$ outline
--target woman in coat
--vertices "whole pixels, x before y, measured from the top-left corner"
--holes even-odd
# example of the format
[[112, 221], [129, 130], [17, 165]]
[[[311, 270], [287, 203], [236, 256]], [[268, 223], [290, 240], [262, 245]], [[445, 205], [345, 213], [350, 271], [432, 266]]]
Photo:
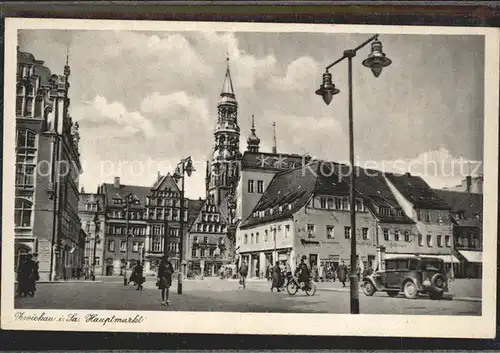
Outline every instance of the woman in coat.
[[30, 253], [26, 258], [21, 264], [18, 269], [18, 291], [20, 296], [30, 295], [32, 298], [35, 294], [36, 288], [36, 283], [39, 279], [38, 268], [38, 264], [32, 260], [32, 256]]
[[174, 271], [173, 267], [166, 257], [162, 259], [158, 268], [158, 287], [161, 291], [162, 305], [170, 306], [169, 297], [169, 289], [172, 283], [172, 275]]
[[281, 269], [279, 265], [279, 264], [278, 260], [273, 267], [272, 270], [272, 283], [271, 290], [272, 292], [275, 287], [277, 290], [277, 292], [280, 292], [281, 280]]
[[345, 285], [347, 274], [347, 268], [345, 265], [344, 261], [343, 260], [338, 268], [338, 276], [337, 276], [339, 280], [343, 285], [344, 288], [345, 286]]

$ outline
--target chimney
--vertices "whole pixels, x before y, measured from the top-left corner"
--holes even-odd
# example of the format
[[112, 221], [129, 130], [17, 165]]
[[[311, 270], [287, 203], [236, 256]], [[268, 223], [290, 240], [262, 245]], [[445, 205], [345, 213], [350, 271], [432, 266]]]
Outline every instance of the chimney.
[[469, 175], [470, 176], [466, 176], [466, 190], [464, 191], [468, 192], [471, 192], [472, 181], [472, 177]]
[[277, 149], [276, 132], [276, 124], [277, 123], [273, 122], [273, 143], [272, 152], [273, 154], [277, 154]]
[[408, 172], [407, 172], [404, 174], [408, 177], [411, 177], [411, 174]]
[[114, 188], [120, 188], [120, 177], [115, 177], [114, 180]]
[[84, 188], [85, 187], [81, 187], [81, 191], [80, 192], [81, 194], [85, 193]]
[[380, 271], [385, 270], [385, 247], [383, 246], [378, 246], [377, 249], [377, 270]]

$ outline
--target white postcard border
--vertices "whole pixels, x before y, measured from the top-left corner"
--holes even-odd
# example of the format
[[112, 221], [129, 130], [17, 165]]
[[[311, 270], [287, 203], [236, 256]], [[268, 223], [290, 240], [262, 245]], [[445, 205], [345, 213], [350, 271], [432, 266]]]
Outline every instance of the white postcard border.
[[[499, 30], [492, 28], [352, 25], [193, 22], [120, 21], [112, 20], [35, 19], [6, 18], [5, 37], [4, 120], [2, 257], [1, 310], [1, 325], [3, 329], [59, 331], [159, 332], [243, 334], [341, 335], [350, 336], [478, 338], [494, 338], [496, 331], [496, 320], [497, 214], [499, 78]], [[213, 31], [365, 33], [383, 33], [443, 35], [483, 35], [485, 39], [485, 102], [484, 147], [484, 196], [482, 316], [375, 315], [262, 313], [138, 311], [75, 310], [14, 310], [14, 271], [8, 270], [14, 267], [14, 222], [8, 221], [14, 219], [14, 176], [15, 120], [7, 117], [15, 117], [15, 79], [17, 33], [19, 29], [118, 30]], [[88, 314], [96, 314], [103, 317], [124, 317], [137, 318], [137, 324], [84, 322]], [[44, 315], [53, 317], [57, 320], [49, 322], [15, 320], [18, 312], [24, 312], [30, 315]], [[82, 318], [80, 322], [67, 322], [70, 314], [75, 314]]]

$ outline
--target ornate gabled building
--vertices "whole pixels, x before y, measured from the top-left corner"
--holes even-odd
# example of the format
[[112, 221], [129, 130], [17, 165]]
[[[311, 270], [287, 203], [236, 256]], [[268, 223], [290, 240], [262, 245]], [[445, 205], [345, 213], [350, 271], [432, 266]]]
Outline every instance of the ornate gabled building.
[[62, 75], [52, 74], [42, 61], [36, 59], [32, 54], [17, 49], [16, 117], [15, 214], [15, 249], [16, 261], [25, 253], [36, 253], [39, 264], [40, 278], [44, 280], [71, 277], [77, 267], [81, 267], [81, 224], [78, 214], [78, 182], [82, 169], [80, 160], [78, 123], [74, 123], [69, 113], [70, 100], [68, 96], [70, 69], [67, 59]]
[[[145, 251], [145, 267], [145, 272], [156, 271], [162, 256], [167, 255], [172, 263], [175, 269], [179, 269], [180, 230], [181, 192], [177, 184], [172, 175], [168, 174], [163, 176], [159, 175], [157, 180], [151, 189], [149, 195], [146, 199], [146, 217], [147, 223]], [[188, 220], [188, 199], [184, 199], [184, 220]], [[183, 233], [187, 234], [186, 226]], [[183, 237], [185, 244], [187, 240]]]
[[193, 275], [197, 275], [212, 276], [217, 274], [222, 265], [229, 263], [232, 259], [227, 245], [228, 241], [227, 236], [228, 226], [224, 217], [220, 214], [219, 209], [213, 198], [210, 197], [203, 201], [196, 216], [189, 229], [189, 246], [187, 258], [189, 269]]

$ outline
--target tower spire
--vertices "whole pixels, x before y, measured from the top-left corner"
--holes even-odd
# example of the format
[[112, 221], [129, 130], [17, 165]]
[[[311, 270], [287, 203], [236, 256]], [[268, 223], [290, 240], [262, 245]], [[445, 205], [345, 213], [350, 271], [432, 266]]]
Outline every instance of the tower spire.
[[277, 153], [277, 149], [276, 134], [276, 124], [277, 123], [273, 122], [273, 142], [272, 153], [275, 154]]
[[232, 98], [235, 98], [233, 85], [230, 70], [229, 59], [229, 55], [227, 52], [226, 57], [226, 70], [225, 77], [221, 93], [221, 96], [228, 96]]
[[254, 123], [255, 118], [253, 114], [252, 116], [252, 124], [251, 133], [247, 140], [247, 145], [248, 143], [247, 150], [250, 152], [258, 152], [259, 148], [260, 140], [255, 133], [256, 129], [255, 128], [255, 121]]
[[69, 57], [69, 51], [70, 43], [68, 43], [66, 53], [66, 62], [64, 68], [64, 74], [67, 78], [70, 74]]

